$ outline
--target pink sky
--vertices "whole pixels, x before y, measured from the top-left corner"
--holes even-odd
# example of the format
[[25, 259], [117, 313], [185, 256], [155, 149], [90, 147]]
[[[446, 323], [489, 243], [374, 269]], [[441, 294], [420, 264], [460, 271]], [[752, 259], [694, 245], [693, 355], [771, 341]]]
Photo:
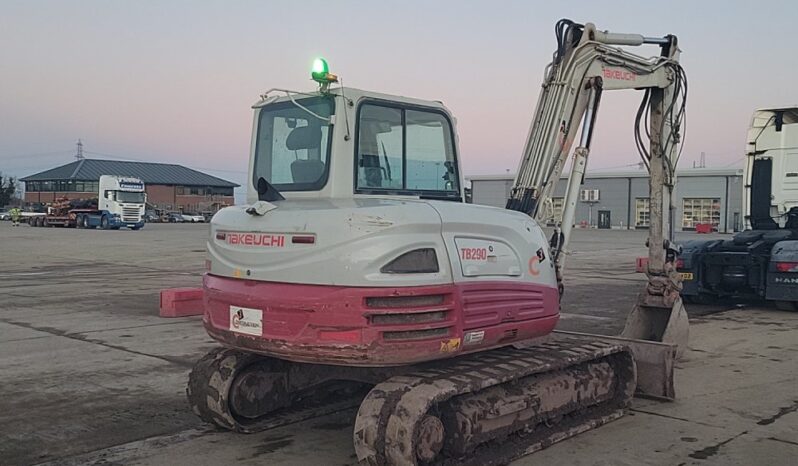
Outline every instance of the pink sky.
[[[711, 167], [740, 165], [749, 116], [755, 107], [798, 103], [797, 66], [793, 42], [798, 2], [672, 1], [655, 5], [645, 2], [448, 2], [314, 2], [75, 1], [69, 2], [3, 1], [0, 14], [0, 171], [22, 176], [71, 161], [76, 139], [82, 138], [88, 151], [135, 159], [182, 163], [241, 183], [248, 155], [252, 105], [261, 91], [274, 87], [312, 90], [307, 74], [313, 57], [323, 54], [348, 86], [444, 101], [458, 118], [461, 153], [465, 175], [499, 173], [516, 168], [543, 75], [555, 46], [553, 27], [559, 17], [595, 22], [600, 29], [660, 36], [670, 33], [679, 36], [689, 83], [687, 142], [681, 164], [685, 169], [704, 151]], [[632, 123], [640, 94], [604, 93], [589, 170], [635, 163], [638, 159], [632, 137]]]

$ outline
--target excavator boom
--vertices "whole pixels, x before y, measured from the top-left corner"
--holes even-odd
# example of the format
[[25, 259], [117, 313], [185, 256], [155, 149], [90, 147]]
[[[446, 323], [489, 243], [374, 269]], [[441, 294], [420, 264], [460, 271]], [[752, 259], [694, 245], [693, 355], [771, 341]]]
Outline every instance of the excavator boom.
[[[673, 240], [671, 199], [676, 181], [675, 171], [682, 141], [687, 85], [685, 74], [679, 63], [679, 50], [676, 36], [653, 37], [600, 31], [592, 24], [581, 25], [568, 20], [560, 20], [555, 29], [558, 46], [548, 67], [507, 208], [527, 213], [539, 221], [554, 220], [556, 230], [550, 240], [561, 293], [564, 268], [581, 186], [585, 173], [602, 92], [606, 90], [644, 90], [644, 95], [636, 118], [635, 141], [650, 175], [649, 282], [629, 320], [624, 337], [671, 341], [683, 348], [687, 338], [686, 314], [678, 296], [681, 284], [673, 266], [678, 250]], [[557, 219], [551, 207], [553, 191], [563, 172], [581, 123], [580, 143], [574, 151], [562, 211]], [[659, 46], [659, 55], [647, 57], [634, 54], [620, 47], [650, 45]], [[657, 309], [667, 309], [671, 312], [665, 319]], [[649, 139], [647, 148], [643, 136]]]

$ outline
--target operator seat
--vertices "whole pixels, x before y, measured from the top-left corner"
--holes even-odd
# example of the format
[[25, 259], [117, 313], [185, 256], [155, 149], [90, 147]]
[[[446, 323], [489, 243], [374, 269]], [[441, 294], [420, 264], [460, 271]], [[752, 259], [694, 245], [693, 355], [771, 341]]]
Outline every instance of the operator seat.
[[314, 183], [320, 180], [324, 174], [325, 168], [325, 164], [321, 159], [321, 147], [322, 134], [321, 127], [317, 124], [308, 124], [310, 125], [293, 128], [286, 139], [286, 148], [293, 151], [302, 150], [308, 150], [308, 159], [298, 159], [292, 162], [290, 166], [292, 176], [294, 183]]

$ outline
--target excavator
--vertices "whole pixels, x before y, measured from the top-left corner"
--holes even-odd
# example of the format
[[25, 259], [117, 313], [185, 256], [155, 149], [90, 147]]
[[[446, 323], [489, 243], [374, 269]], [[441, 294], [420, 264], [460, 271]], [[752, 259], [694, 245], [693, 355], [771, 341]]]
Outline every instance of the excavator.
[[[322, 58], [314, 62], [311, 75], [319, 87], [310, 93], [271, 88], [254, 106], [247, 204], [221, 209], [211, 222], [204, 286], [204, 327], [221, 345], [198, 361], [188, 377], [187, 398], [199, 418], [227, 430], [246, 433], [268, 429], [286, 412], [325, 412], [349, 398], [361, 399], [354, 425], [354, 449], [361, 465], [502, 464], [623, 416], [635, 394], [672, 400], [674, 358], [686, 343], [687, 321], [679, 295], [680, 280], [672, 265], [679, 249], [671, 240], [668, 207], [683, 130], [686, 81], [675, 36], [653, 37], [599, 31], [594, 25], [562, 20], [556, 24], [557, 48], [547, 71], [507, 210], [465, 203], [455, 118], [443, 103], [346, 88]], [[651, 219], [648, 280], [620, 338], [556, 331], [564, 285], [562, 279], [576, 203], [602, 91], [617, 89], [643, 90], [636, 139], [651, 173]], [[550, 240], [537, 223], [549, 206], [553, 187], [563, 170], [581, 123], [580, 145], [574, 150], [564, 211]], [[623, 48], [652, 44], [659, 53], [646, 59]]]

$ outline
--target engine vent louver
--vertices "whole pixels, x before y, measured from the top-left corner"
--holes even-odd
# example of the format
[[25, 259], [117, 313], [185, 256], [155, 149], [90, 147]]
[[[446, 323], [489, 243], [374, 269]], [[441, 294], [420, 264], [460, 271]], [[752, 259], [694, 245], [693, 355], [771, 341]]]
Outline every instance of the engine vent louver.
[[445, 295], [439, 294], [434, 295], [393, 296], [366, 297], [366, 307], [377, 309], [392, 308], [406, 308], [432, 306], [437, 306], [443, 304]]
[[371, 323], [379, 325], [404, 324], [411, 324], [426, 323], [444, 321], [446, 318], [446, 311], [433, 311], [431, 312], [414, 313], [392, 314], [381, 314], [371, 316]]
[[393, 341], [402, 340], [416, 340], [448, 336], [449, 332], [449, 328], [446, 327], [442, 328], [421, 330], [395, 331], [383, 332], [384, 339]]

